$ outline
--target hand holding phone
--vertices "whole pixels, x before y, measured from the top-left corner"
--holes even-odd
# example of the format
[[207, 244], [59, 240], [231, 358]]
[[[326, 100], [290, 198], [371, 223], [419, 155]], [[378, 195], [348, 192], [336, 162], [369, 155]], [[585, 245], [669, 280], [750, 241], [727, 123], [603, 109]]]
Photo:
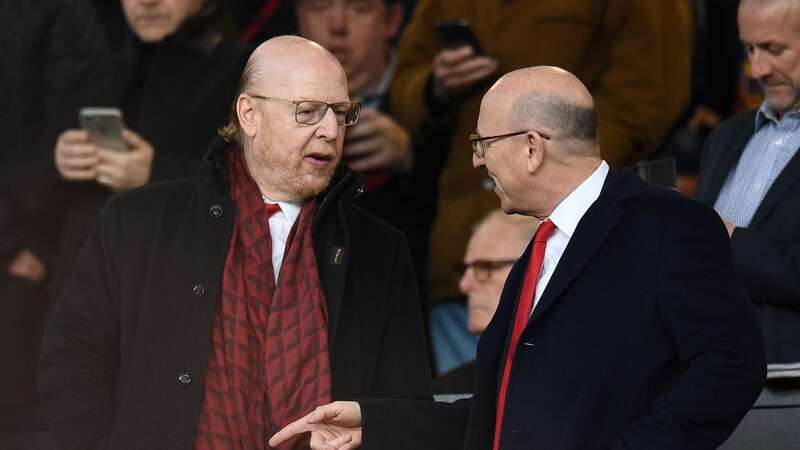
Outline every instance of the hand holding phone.
[[89, 133], [83, 129], [71, 129], [62, 132], [57, 141], [55, 151], [55, 160], [56, 166], [62, 178], [68, 181], [90, 181], [95, 179], [97, 166], [99, 162], [99, 156], [97, 151], [97, 147], [89, 138]]
[[115, 192], [126, 191], [146, 184], [150, 179], [155, 151], [151, 144], [141, 136], [128, 129], [123, 129], [121, 136], [129, 151], [118, 151], [101, 148], [97, 150], [99, 161], [96, 170], [97, 174], [96, 181]]
[[486, 80], [498, 70], [498, 61], [491, 57], [474, 55], [471, 47], [462, 47], [454, 50], [443, 50], [435, 56], [433, 63], [432, 80], [432, 93], [440, 104], [447, 104]]
[[474, 54], [478, 55], [483, 53], [479, 40], [466, 19], [441, 22], [436, 25], [437, 33], [444, 49], [455, 49], [465, 46], [469, 46], [473, 48]]
[[88, 133], [90, 141], [102, 148], [117, 151], [127, 151], [128, 147], [125, 143], [122, 137], [122, 131], [124, 128], [121, 111], [117, 108], [95, 107], [85, 107], [80, 109], [79, 116], [80, 124]]

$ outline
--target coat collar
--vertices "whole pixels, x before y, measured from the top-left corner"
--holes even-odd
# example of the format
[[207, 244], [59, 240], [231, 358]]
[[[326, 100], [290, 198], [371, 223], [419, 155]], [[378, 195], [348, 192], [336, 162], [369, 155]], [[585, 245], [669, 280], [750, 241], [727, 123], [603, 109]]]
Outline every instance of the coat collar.
[[740, 126], [733, 126], [731, 132], [726, 138], [720, 139], [719, 145], [724, 151], [721, 152], [719, 158], [714, 166], [708, 168], [708, 173], [709, 185], [706, 191], [699, 194], [702, 200], [709, 204], [713, 205], [717, 198], [726, 179], [729, 172], [733, 169], [740, 158], [746, 146], [754, 132], [756, 111], [751, 111], [750, 113], [744, 114], [736, 119]]
[[[638, 196], [647, 184], [630, 169], [622, 171], [611, 170], [606, 178], [601, 194], [588, 210], [580, 221], [548, 284], [534, 310], [530, 323], [540, 319], [575, 279], [608, 237], [624, 214], [623, 203]], [[516, 312], [516, 307], [532, 248], [531, 243], [513, 268], [505, 285], [497, 311], [481, 338], [485, 342], [505, 342], [502, 348], [507, 349], [507, 340], [510, 333], [509, 327]], [[498, 352], [494, 361], [486, 361], [486, 366], [495, 367], [505, 355]]]
[[[573, 281], [608, 237], [623, 215], [623, 208], [619, 205], [626, 200], [637, 196], [645, 186], [645, 182], [631, 171], [621, 172], [610, 171], [607, 177], [600, 196], [585, 213], [561, 258], [558, 265], [533, 312], [531, 322], [537, 321]], [[525, 254], [530, 253], [530, 247]]]
[[[713, 166], [708, 167], [708, 188], [701, 190], [698, 194], [699, 199], [711, 205], [715, 203], [730, 172], [734, 169], [747, 145], [755, 132], [756, 126], [757, 111], [755, 110], [734, 119], [728, 138], [721, 136], [715, 145], [721, 149], [718, 159]], [[751, 220], [749, 227], [758, 228], [769, 215], [783, 197], [800, 179], [800, 152], [797, 152], [770, 187]]]
[[[328, 186], [319, 196], [319, 202], [313, 224], [313, 237], [319, 274], [328, 307], [329, 323], [329, 348], [334, 349], [348, 268], [350, 264], [351, 240], [345, 209], [352, 199], [362, 192], [363, 176], [340, 164]], [[211, 144], [202, 162], [195, 186], [210, 203], [203, 208], [218, 207], [220, 211], [230, 207], [229, 184], [227, 178], [228, 152], [233, 151], [240, 151], [240, 147], [217, 137]], [[229, 218], [231, 228], [234, 223]]]

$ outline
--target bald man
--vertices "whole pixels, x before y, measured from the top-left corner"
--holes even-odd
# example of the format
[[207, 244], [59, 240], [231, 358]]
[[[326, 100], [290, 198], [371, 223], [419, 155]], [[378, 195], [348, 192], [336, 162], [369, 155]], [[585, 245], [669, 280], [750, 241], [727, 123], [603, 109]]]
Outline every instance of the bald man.
[[[264, 43], [253, 53], [243, 73], [231, 121], [211, 147], [196, 178], [154, 185], [120, 195], [108, 201], [79, 259], [46, 334], [39, 372], [40, 390], [49, 426], [61, 449], [132, 449], [266, 450], [268, 437], [285, 425], [311, 411], [315, 405], [343, 398], [430, 397], [429, 372], [415, 278], [403, 236], [352, 203], [361, 186], [360, 177], [340, 164], [344, 131], [358, 120], [359, 106], [349, 100], [346, 75], [338, 61], [319, 45], [298, 37], [278, 37]], [[308, 448], [302, 438], [281, 444], [280, 449]]]
[[542, 221], [531, 244], [510, 272], [497, 311], [477, 346], [476, 383], [472, 398], [447, 405], [410, 401], [375, 400], [331, 403], [294, 423], [272, 438], [274, 445], [294, 433], [312, 430], [312, 449], [316, 441], [329, 444], [327, 448], [352, 449], [359, 445], [368, 450], [381, 448], [495, 450], [527, 449], [704, 450], [718, 447], [733, 430], [759, 394], [765, 375], [764, 354], [754, 313], [733, 266], [725, 228], [714, 211], [671, 190], [649, 185], [630, 172], [611, 171], [600, 157], [594, 104], [587, 90], [572, 74], [554, 67], [533, 67], [505, 74], [483, 97], [473, 144], [473, 165], [486, 171], [493, 180], [503, 211], [536, 217]]

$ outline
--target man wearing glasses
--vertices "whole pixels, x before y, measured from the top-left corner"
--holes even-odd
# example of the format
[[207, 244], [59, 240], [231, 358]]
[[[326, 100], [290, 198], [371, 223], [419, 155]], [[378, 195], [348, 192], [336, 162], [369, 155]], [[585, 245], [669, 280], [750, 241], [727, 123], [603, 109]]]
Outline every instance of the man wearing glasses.
[[[503, 287], [513, 265], [524, 252], [538, 225], [538, 221], [530, 217], [519, 215], [508, 215], [499, 210], [493, 210], [476, 227], [468, 242], [463, 261], [455, 267], [461, 276], [458, 289], [467, 297], [467, 330], [476, 335], [481, 334], [489, 324], [495, 312], [502, 293]], [[434, 379], [433, 384], [434, 394], [444, 394], [451, 393], [460, 394], [472, 392], [475, 367], [474, 361], [455, 368]]]
[[[244, 70], [230, 123], [212, 145], [196, 178], [149, 186], [114, 197], [107, 203], [78, 261], [47, 332], [40, 365], [40, 390], [48, 421], [60, 449], [116, 449], [169, 448], [265, 450], [269, 435], [321, 404], [338, 398], [398, 397], [429, 397], [429, 372], [415, 280], [403, 236], [351, 203], [361, 186], [360, 177], [340, 164], [344, 131], [358, 121], [359, 105], [349, 100], [345, 71], [332, 55], [317, 44], [298, 37], [283, 36], [265, 42], [253, 54]], [[280, 449], [307, 448], [308, 440], [284, 442]]]
[[471, 158], [473, 167], [487, 171], [504, 212], [537, 217], [541, 222], [530, 244], [509, 274], [495, 315], [482, 335], [477, 350], [475, 385], [472, 397], [449, 404], [407, 400], [366, 400], [330, 403], [281, 431], [269, 441], [275, 445], [295, 434], [312, 431], [312, 449], [350, 449], [481, 450], [577, 449], [584, 450], [704, 450], [716, 448], [729, 436], [759, 394], [765, 377], [764, 353], [754, 312], [734, 267], [724, 226], [714, 211], [671, 190], [648, 184], [631, 171], [612, 171], [600, 156], [594, 100], [579, 79], [560, 68], [539, 66], [513, 71], [500, 78], [482, 99]]

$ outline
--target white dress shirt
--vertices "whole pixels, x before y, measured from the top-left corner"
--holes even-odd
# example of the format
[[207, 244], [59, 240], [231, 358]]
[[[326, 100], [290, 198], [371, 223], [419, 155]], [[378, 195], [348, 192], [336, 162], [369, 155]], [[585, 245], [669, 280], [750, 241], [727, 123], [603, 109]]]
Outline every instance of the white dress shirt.
[[548, 218], [557, 227], [548, 238], [540, 274], [537, 282], [532, 313], [535, 308], [556, 268], [579, 222], [589, 208], [599, 196], [610, 168], [605, 161], [601, 161], [596, 170], [573, 191], [559, 203]]
[[272, 262], [276, 284], [278, 279], [288, 237], [290, 233], [294, 223], [299, 215], [302, 205], [300, 204], [273, 201], [267, 197], [262, 195], [262, 197], [265, 203], [278, 203], [281, 209], [270, 217], [269, 222], [272, 250]]

